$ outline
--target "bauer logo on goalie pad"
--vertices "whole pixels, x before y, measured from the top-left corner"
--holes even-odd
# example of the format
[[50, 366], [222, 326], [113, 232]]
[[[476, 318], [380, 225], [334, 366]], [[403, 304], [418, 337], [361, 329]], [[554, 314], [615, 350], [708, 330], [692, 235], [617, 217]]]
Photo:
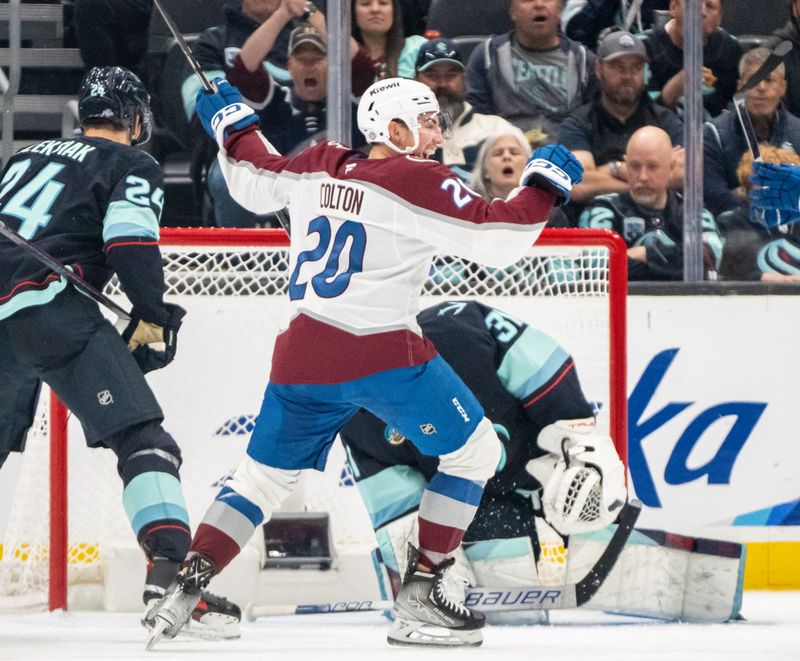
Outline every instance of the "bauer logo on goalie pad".
[[517, 589], [482, 591], [478, 588], [470, 588], [464, 603], [469, 608], [475, 608], [479, 610], [483, 607], [494, 606], [515, 607], [522, 607], [533, 604], [556, 605], [562, 597], [563, 590], [557, 588], [541, 589]]

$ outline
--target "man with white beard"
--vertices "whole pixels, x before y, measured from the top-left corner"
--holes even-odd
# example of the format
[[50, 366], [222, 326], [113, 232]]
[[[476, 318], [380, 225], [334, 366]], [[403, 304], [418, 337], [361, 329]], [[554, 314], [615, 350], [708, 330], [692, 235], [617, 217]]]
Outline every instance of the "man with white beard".
[[[625, 153], [629, 191], [599, 196], [593, 206], [581, 213], [580, 227], [613, 229], [623, 237], [627, 245], [629, 280], [681, 280], [683, 276], [683, 197], [668, 187], [673, 176], [677, 160], [668, 134], [656, 126], [646, 126], [636, 131], [630, 138]], [[716, 223], [711, 213], [704, 209], [701, 222], [704, 251], [705, 279], [715, 279], [722, 252], [722, 243]]]

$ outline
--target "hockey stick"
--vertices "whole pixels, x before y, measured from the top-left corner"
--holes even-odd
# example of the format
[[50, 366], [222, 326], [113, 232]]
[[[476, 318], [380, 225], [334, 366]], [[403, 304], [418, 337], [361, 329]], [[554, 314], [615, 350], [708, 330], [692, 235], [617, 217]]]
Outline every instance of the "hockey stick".
[[8, 227], [4, 222], [0, 219], [0, 233], [14, 243], [28, 252], [43, 264], [59, 275], [65, 278], [84, 293], [116, 314], [120, 320], [127, 324], [131, 319], [130, 313], [87, 282], [81, 277], [57, 261], [50, 255]]
[[[760, 162], [762, 159], [757, 135], [746, 107], [746, 99], [747, 93], [763, 81], [781, 64], [793, 45], [789, 40], [780, 43], [770, 54], [756, 71], [735, 94], [733, 100], [734, 107], [748, 147], [754, 162]], [[758, 210], [758, 220], [763, 223], [764, 211]]]
[[172, 18], [161, 4], [160, 0], [153, 0], [153, 2], [179, 46], [179, 47], [195, 73], [201, 81], [206, 92], [214, 93], [217, 91], [215, 86], [209, 81], [202, 68], [194, 56], [191, 50], [177, 26]]
[[782, 42], [775, 48], [754, 73], [737, 92], [734, 97], [734, 106], [748, 146], [754, 161], [761, 161], [761, 156], [757, 136], [746, 108], [745, 103], [747, 93], [763, 81], [781, 64], [788, 53], [793, 47], [792, 43], [787, 40]]
[[[195, 57], [173, 19], [163, 6], [159, 0], [153, 0], [155, 6], [161, 15], [170, 31], [178, 44], [180, 49], [193, 70], [200, 80], [204, 88], [207, 93], [217, 93], [216, 87], [207, 77], [201, 66]], [[290, 223], [281, 210], [278, 210], [274, 212], [280, 224], [290, 237]]]
[[[594, 596], [610, 573], [629, 538], [642, 508], [641, 502], [635, 499], [624, 505], [617, 522], [617, 528], [605, 549], [588, 573], [578, 583], [561, 586], [547, 585], [534, 585], [492, 588], [487, 587], [469, 588], [466, 591], [465, 606], [482, 611], [516, 611], [565, 609], [580, 607]], [[247, 605], [245, 615], [249, 621], [269, 616], [381, 611], [391, 610], [394, 602], [388, 600], [370, 601], [361, 601], [292, 605]]]

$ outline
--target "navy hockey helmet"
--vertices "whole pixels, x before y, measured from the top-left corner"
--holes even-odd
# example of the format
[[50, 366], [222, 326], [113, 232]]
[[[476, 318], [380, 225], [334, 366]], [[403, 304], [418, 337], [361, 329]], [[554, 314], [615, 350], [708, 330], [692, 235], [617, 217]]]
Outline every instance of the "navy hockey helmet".
[[140, 117], [141, 128], [138, 136], [132, 140], [132, 144], [143, 144], [150, 138], [152, 127], [152, 118], [150, 108], [150, 96], [139, 78], [129, 70], [121, 67], [105, 66], [92, 68], [84, 77], [79, 90], [79, 119], [81, 127], [93, 121], [109, 122], [122, 129], [132, 129], [136, 116]]

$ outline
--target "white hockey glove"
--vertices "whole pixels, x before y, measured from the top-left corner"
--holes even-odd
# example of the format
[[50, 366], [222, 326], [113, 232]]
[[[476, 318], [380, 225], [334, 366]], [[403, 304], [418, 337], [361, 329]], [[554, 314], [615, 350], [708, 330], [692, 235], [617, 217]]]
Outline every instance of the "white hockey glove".
[[562, 535], [591, 532], [605, 527], [614, 522], [627, 498], [627, 490], [625, 484], [625, 469], [610, 437], [593, 433], [594, 419], [579, 420], [559, 421], [544, 428], [540, 433], [537, 440], [539, 446], [550, 454], [533, 460], [527, 464], [528, 471], [544, 485], [542, 504], [546, 521]]

